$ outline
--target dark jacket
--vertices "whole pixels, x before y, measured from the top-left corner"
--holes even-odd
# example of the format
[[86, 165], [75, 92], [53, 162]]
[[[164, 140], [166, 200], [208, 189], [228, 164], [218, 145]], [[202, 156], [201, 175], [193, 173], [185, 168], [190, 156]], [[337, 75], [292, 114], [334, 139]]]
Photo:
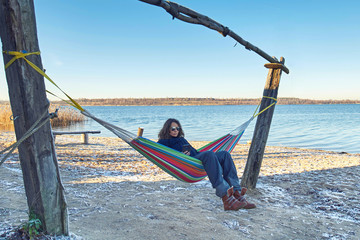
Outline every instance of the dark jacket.
[[183, 146], [184, 145], [190, 145], [191, 149], [190, 152], [190, 156], [194, 156], [198, 154], [197, 150], [191, 146], [187, 140], [185, 138], [181, 137], [175, 137], [177, 138], [163, 139], [159, 139], [158, 142], [159, 143], [163, 145], [167, 146], [180, 152], [182, 152]]

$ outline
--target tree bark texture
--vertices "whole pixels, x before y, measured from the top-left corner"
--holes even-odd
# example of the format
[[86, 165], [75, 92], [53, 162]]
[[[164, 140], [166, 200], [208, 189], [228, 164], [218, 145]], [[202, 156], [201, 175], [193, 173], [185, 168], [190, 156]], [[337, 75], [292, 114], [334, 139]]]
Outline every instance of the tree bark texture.
[[[46, 124], [26, 140], [19, 147], [19, 157], [22, 170], [27, 201], [30, 213], [36, 214], [42, 222], [44, 230], [48, 233], [60, 235], [68, 235], [68, 221], [67, 206], [61, 181], [50, 122]], [[9, 92], [9, 97], [14, 118], [14, 126], [17, 139], [20, 139], [26, 132], [40, 117], [49, 108], [49, 102], [46, 96], [45, 89], [44, 78], [22, 59], [18, 59], [5, 70]], [[3, 51], [21, 51], [34, 52], [39, 51], [34, 6], [33, 0], [1, 0], [0, 13], [0, 34], [2, 42]], [[25, 57], [42, 69], [41, 57], [38, 54]], [[4, 63], [6, 64], [13, 56], [3, 53]]]
[[[244, 171], [241, 182], [241, 186], [251, 189], [255, 188], [256, 186], [261, 166], [271, 124], [274, 111], [276, 104], [268, 109], [258, 116], [253, 136], [251, 145], [249, 150], [247, 162]], [[282, 69], [275, 63], [270, 64], [265, 64], [266, 67], [270, 68], [268, 74], [263, 94], [263, 96], [269, 97], [277, 99], [278, 90], [279, 86]], [[274, 100], [267, 98], [263, 98], [261, 104], [260, 108], [260, 112], [272, 103]], [[283, 57], [279, 60], [283, 65], [285, 61]]]

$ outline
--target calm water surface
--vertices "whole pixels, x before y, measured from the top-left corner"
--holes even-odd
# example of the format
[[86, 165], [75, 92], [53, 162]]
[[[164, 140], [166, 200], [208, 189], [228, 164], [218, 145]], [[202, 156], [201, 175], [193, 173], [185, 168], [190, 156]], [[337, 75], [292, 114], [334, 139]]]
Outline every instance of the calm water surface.
[[[352, 104], [347, 105], [280, 105], [276, 106], [268, 139], [267, 145], [295, 147], [328, 150], [333, 151], [355, 153], [360, 153], [360, 105]], [[182, 124], [187, 139], [191, 141], [208, 141], [213, 140], [229, 132], [250, 118], [255, 110], [257, 106], [244, 106], [239, 106], [90, 106], [85, 108], [90, 112], [101, 119], [107, 121], [136, 134], [139, 126], [144, 128], [144, 137], [152, 139], [157, 139], [157, 135], [163, 124], [169, 117], [178, 119]], [[101, 136], [114, 137], [113, 134], [92, 120], [89, 120], [82, 124], [69, 128], [56, 130], [101, 130]], [[254, 119], [245, 132], [239, 143], [246, 143], [246, 141], [251, 140], [255, 125], [257, 119]]]

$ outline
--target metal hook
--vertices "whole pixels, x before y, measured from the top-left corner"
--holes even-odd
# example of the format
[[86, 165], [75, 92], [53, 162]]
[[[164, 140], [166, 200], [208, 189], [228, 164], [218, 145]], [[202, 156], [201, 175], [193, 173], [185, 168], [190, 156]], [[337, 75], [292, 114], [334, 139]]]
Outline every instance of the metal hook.
[[12, 114], [10, 117], [11, 122], [12, 121], [14, 121], [18, 118], [20, 117], [18, 116], [17, 116], [14, 118]]
[[55, 112], [49, 114], [51, 119], [58, 117], [58, 112], [59, 108], [58, 107], [55, 111]]

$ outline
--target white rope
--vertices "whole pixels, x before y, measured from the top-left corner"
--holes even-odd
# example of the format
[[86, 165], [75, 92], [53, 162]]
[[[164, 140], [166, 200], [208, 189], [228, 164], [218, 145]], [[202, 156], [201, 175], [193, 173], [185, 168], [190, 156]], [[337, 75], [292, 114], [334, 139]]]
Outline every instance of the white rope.
[[[0, 152], [0, 154], [3, 154], [8, 151], [8, 153], [2, 158], [0, 162], [0, 167], [5, 161], [18, 146], [29, 137], [35, 133], [37, 131], [45, 124], [48, 122], [53, 115], [52, 114], [48, 114], [48, 110], [46, 108], [46, 110], [41, 116], [28, 130], [21, 138], [21, 139], [16, 142], [10, 146]], [[45, 119], [43, 118], [46, 117]]]
[[252, 117], [247, 121], [235, 129], [230, 132], [229, 134], [233, 135], [237, 135], [244, 131], [248, 126], [250, 123], [254, 118], [254, 116]]
[[108, 129], [108, 130], [112, 132], [117, 136], [126, 142], [129, 143], [138, 136], [128, 131], [118, 127], [114, 125], [100, 119], [96, 117], [90, 113], [85, 110], [85, 111], [80, 112], [84, 115], [92, 119], [97, 122], [101, 125]]

